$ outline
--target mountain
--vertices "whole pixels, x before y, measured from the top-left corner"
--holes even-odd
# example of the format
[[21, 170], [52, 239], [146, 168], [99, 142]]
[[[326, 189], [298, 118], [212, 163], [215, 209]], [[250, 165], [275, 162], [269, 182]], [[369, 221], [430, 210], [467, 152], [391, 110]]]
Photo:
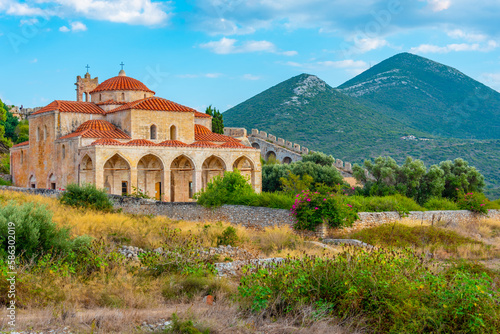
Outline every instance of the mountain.
[[354, 99], [336, 90], [314, 75], [303, 74], [285, 81], [224, 112], [223, 116], [225, 126], [235, 126], [244, 127], [248, 129], [257, 128], [287, 140], [292, 140], [312, 149], [332, 153], [363, 153], [367, 146], [389, 142], [409, 134], [417, 134], [423, 137], [427, 134], [407, 126], [392, 118], [365, 106]]
[[[409, 54], [401, 54], [384, 61], [335, 89], [314, 75], [302, 74], [274, 86], [223, 113], [225, 126], [234, 127], [256, 128], [290, 141], [296, 142], [313, 150], [321, 151], [348, 162], [357, 163], [383, 155], [390, 155], [401, 164], [408, 155], [423, 160], [427, 166], [460, 157], [468, 161], [485, 175], [488, 187], [487, 194], [492, 198], [500, 198], [500, 137], [498, 133], [500, 104], [499, 93], [467, 77], [455, 69]], [[405, 140], [400, 137], [413, 135]]]
[[472, 79], [456, 69], [410, 53], [401, 53], [383, 61], [338, 87], [340, 91], [356, 99], [361, 103], [388, 116], [399, 120], [405, 124], [437, 136], [453, 138], [500, 139], [500, 93]]

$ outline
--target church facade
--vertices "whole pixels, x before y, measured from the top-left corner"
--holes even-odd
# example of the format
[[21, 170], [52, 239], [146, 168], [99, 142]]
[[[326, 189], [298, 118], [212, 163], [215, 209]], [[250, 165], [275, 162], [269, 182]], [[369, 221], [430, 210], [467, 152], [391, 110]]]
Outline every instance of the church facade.
[[215, 175], [223, 176], [225, 171], [239, 170], [245, 176], [256, 192], [261, 192], [261, 173], [260, 150], [242, 144], [239, 139], [211, 132], [211, 117], [190, 108], [157, 96], [141, 82], [127, 76], [123, 70], [118, 75], [99, 84], [97, 78], [91, 78], [89, 72], [83, 78], [77, 77], [77, 101], [56, 100], [29, 116], [29, 141], [11, 147], [11, 174], [15, 186], [37, 188], [58, 189], [72, 183], [83, 185], [89, 182], [111, 194], [122, 195], [141, 192], [159, 200], [175, 202], [192, 201], [194, 194], [204, 188]]

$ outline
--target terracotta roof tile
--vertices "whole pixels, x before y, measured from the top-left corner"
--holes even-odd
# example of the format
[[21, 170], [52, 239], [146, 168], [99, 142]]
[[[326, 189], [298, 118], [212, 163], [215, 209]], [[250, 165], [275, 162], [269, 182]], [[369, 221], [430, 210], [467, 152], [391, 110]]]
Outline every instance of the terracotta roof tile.
[[116, 76], [105, 81], [98, 85], [91, 93], [106, 91], [129, 90], [136, 91], [142, 91], [154, 93], [154, 92], [141, 82], [138, 80], [130, 77], [124, 76]]
[[114, 145], [114, 146], [123, 145], [122, 143], [114, 139], [107, 138], [103, 138], [95, 141], [90, 145], [92, 146], [101, 145], [105, 146], [109, 146]]
[[216, 148], [221, 147], [213, 143], [207, 141], [203, 141], [199, 142], [197, 141], [187, 146], [192, 147], [209, 148]]
[[25, 146], [29, 145], [29, 141], [24, 141], [26, 142], [22, 142], [12, 146], [12, 148], [21, 147], [21, 146]]
[[158, 146], [155, 143], [148, 140], [142, 139], [134, 139], [136, 140], [132, 140], [126, 143], [123, 143], [124, 146]]
[[211, 132], [207, 127], [197, 124], [195, 124], [195, 140], [198, 141], [224, 142], [235, 142], [239, 144], [240, 140], [227, 136]]
[[205, 113], [203, 113], [196, 111], [195, 113], [195, 117], [198, 118], [211, 118], [213, 117]]
[[132, 139], [126, 133], [109, 122], [102, 120], [90, 120], [83, 123], [77, 128], [75, 132], [69, 134], [59, 138], [60, 139], [66, 139], [80, 136], [84, 138], [103, 138], [126, 139]]
[[252, 147], [246, 146], [240, 143], [236, 142], [227, 142], [225, 143], [220, 145], [220, 147], [227, 148], [231, 148], [248, 149], [255, 149]]
[[163, 98], [157, 97], [149, 97], [141, 100], [130, 102], [124, 105], [114, 109], [108, 112], [109, 113], [126, 110], [132, 109], [143, 110], [162, 111], [185, 112], [196, 112], [196, 110], [176, 103]]
[[56, 110], [60, 112], [72, 112], [76, 113], [97, 114], [105, 114], [104, 110], [99, 107], [95, 104], [90, 102], [72, 101], [55, 100], [48, 105], [33, 113], [33, 115]]
[[158, 146], [173, 147], [184, 147], [188, 146], [188, 145], [180, 141], [174, 140], [169, 140], [162, 142], [158, 144]]

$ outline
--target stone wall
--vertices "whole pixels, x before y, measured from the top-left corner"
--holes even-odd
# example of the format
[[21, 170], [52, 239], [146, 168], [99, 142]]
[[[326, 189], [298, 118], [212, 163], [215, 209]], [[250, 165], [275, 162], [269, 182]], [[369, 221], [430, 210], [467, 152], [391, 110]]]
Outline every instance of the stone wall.
[[0, 174], [0, 179], [2, 179], [8, 182], [12, 182], [12, 175], [8, 174]]
[[[126, 213], [163, 216], [177, 220], [204, 222], [215, 222], [222, 221], [234, 224], [240, 224], [247, 227], [260, 228], [271, 226], [291, 226], [294, 222], [289, 210], [235, 205], [224, 205], [215, 209], [208, 209], [194, 203], [176, 203], [164, 202], [113, 195], [109, 195], [116, 209], [121, 209]], [[406, 219], [429, 222], [457, 223], [470, 221], [484, 218], [472, 212], [463, 210], [455, 211], [412, 211]], [[403, 220], [397, 212], [362, 212], [358, 214], [360, 218], [355, 224], [359, 226], [389, 223]], [[59, 196], [62, 192], [57, 190], [21, 188], [16, 187], [0, 186], [0, 190], [18, 191], [38, 195], [53, 197]], [[500, 210], [489, 210], [489, 217], [500, 220]]]

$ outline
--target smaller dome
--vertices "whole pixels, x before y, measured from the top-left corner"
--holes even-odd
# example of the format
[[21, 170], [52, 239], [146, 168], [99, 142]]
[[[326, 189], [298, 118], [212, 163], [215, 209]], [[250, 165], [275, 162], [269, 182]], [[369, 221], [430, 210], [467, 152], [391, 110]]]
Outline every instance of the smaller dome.
[[106, 121], [102, 120], [88, 120], [80, 125], [76, 130], [75, 132], [80, 132], [91, 129], [91, 130], [106, 131], [113, 131], [117, 128], [114, 125]]
[[114, 77], [104, 81], [95, 88], [91, 93], [106, 91], [142, 91], [151, 93], [155, 93], [144, 84], [136, 79], [126, 76], [124, 71], [122, 69], [119, 76]]
[[121, 71], [120, 69], [119, 76], [126, 76], [126, 72], [122, 69]]

